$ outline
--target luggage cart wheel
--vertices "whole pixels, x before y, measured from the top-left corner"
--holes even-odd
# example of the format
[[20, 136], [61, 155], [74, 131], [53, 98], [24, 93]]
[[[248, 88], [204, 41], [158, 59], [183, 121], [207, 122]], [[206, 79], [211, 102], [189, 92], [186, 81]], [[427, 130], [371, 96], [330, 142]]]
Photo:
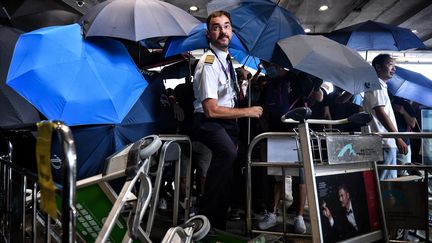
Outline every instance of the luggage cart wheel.
[[149, 157], [153, 154], [158, 151], [158, 150], [162, 144], [162, 142], [160, 138], [158, 136], [154, 135], [150, 135], [143, 138], [142, 139], [142, 143], [140, 146], [140, 150], [139, 155], [142, 160], [143, 160]]
[[196, 215], [188, 220], [183, 228], [192, 227], [193, 229], [193, 233], [192, 237], [194, 241], [198, 241], [202, 239], [206, 236], [210, 229], [210, 223], [208, 219], [203, 215]]

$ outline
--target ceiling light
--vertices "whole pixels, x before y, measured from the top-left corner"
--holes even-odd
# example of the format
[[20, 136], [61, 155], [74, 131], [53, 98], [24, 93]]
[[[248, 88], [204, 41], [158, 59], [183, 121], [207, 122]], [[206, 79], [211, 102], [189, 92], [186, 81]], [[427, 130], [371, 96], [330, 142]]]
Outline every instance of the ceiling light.
[[85, 1], [79, 0], [77, 0], [76, 3], [78, 7], [83, 7], [85, 3]]
[[411, 32], [417, 34], [419, 32], [415, 29], [410, 30], [413, 31]]
[[307, 28], [303, 30], [306, 32], [304, 33], [308, 33], [311, 32], [311, 29]]
[[319, 7], [319, 11], [325, 11], [329, 9], [329, 6], [327, 5], [322, 5]]
[[194, 12], [198, 11], [199, 9], [197, 6], [193, 5], [189, 7], [189, 11]]

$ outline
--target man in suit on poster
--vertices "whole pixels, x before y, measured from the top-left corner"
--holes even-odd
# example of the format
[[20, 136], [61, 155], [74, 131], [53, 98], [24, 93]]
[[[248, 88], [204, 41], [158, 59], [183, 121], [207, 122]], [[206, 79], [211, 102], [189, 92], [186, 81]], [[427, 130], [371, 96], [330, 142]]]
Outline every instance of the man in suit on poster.
[[353, 200], [351, 200], [350, 193], [346, 185], [344, 183], [338, 187], [338, 194], [341, 207], [332, 214], [331, 210], [327, 206], [325, 202], [321, 206], [323, 216], [328, 220], [323, 220], [323, 230], [325, 242], [331, 242], [348, 239], [360, 235], [370, 232], [370, 227], [368, 219], [368, 214], [367, 205], [361, 205]]

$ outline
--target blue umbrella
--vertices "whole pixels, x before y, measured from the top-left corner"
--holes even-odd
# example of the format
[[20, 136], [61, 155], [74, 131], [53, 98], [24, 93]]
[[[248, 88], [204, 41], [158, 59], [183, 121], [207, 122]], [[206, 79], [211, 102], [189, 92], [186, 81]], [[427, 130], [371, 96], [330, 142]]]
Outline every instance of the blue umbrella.
[[214, 0], [209, 3], [207, 8], [209, 13], [218, 10], [225, 10], [229, 12], [231, 16], [234, 31], [245, 46], [250, 55], [269, 61], [270, 61], [273, 51], [278, 40], [295, 35], [305, 33], [295, 16], [291, 14], [288, 10], [269, 0]]
[[358, 51], [379, 50], [392, 50], [397, 51], [411, 49], [423, 49], [427, 47], [423, 43], [411, 30], [391, 25], [381, 23], [369, 20], [369, 21], [364, 22], [334, 31], [328, 34], [324, 34], [324, 36]]
[[[206, 35], [207, 29], [206, 23], [202, 23], [194, 28], [191, 32], [187, 37], [171, 37], [168, 41], [164, 48], [164, 56], [168, 57], [192, 50], [208, 48], [209, 43]], [[257, 70], [257, 65], [260, 59], [246, 55], [247, 51], [235, 33], [232, 38], [230, 45], [230, 54], [240, 63], [244, 64], [244, 65]]]
[[[155, 73], [148, 73], [145, 77], [149, 84], [143, 93], [125, 117], [120, 123], [112, 124], [71, 126], [76, 146], [77, 158], [77, 179], [83, 179], [101, 173], [104, 167], [104, 162], [106, 158], [119, 150], [128, 144], [134, 142], [147, 135], [164, 133], [165, 125], [167, 121], [166, 115], [161, 108], [161, 97], [165, 92], [165, 88], [161, 76]], [[57, 176], [61, 176], [61, 170], [59, 160], [61, 149], [59, 143], [53, 142], [52, 156], [51, 160]]]
[[[256, 70], [258, 69], [258, 64], [260, 63], [260, 59], [249, 55], [243, 51], [232, 48], [230, 48], [229, 51], [233, 58], [235, 59], [241, 64], [248, 67], [253, 69]], [[261, 73], [265, 73], [265, 70], [262, 70]]]
[[24, 97], [49, 119], [54, 120], [62, 120], [68, 125], [120, 123], [140, 96], [147, 85], [147, 83], [133, 62], [126, 49], [120, 42], [107, 38], [97, 38], [86, 40], [80, 34], [81, 27], [77, 24], [45, 28], [21, 35], [16, 45], [6, 83]]
[[[189, 35], [185, 37], [181, 36], [177, 37], [171, 37], [168, 41], [164, 48], [164, 56], [168, 57], [185, 52], [198, 49], [203, 49], [208, 48], [209, 45], [206, 33], [207, 29], [206, 23], [201, 23], [192, 30]], [[232, 39], [230, 43], [230, 47], [239, 50], [246, 51], [243, 45], [235, 34], [234, 34]]]
[[399, 67], [396, 68], [396, 74], [388, 82], [388, 89], [393, 95], [401, 97], [406, 99], [411, 100], [429, 107], [432, 107], [432, 80], [419, 73], [406, 69]]

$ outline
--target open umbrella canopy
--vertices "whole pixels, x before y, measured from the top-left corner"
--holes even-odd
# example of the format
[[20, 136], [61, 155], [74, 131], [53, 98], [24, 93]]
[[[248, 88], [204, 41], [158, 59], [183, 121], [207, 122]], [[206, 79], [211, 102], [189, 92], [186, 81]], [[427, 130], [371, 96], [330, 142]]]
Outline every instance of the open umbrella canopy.
[[275, 2], [267, 0], [214, 0], [209, 3], [207, 8], [209, 13], [218, 10], [224, 10], [230, 13], [234, 31], [245, 46], [249, 54], [256, 57], [269, 61], [278, 40], [295, 35], [305, 33], [295, 16], [291, 14], [288, 10], [280, 6]]
[[[76, 146], [77, 158], [77, 178], [81, 179], [101, 173], [104, 166], [105, 159], [128, 144], [134, 142], [147, 135], [165, 133], [164, 126], [167, 121], [161, 108], [161, 95], [165, 93], [165, 88], [160, 75], [148, 75], [144, 74], [149, 83], [144, 92], [137, 101], [125, 117], [120, 123], [112, 124], [95, 125], [73, 126], [71, 128]], [[60, 143], [53, 142], [52, 157], [52, 162], [54, 166], [56, 175], [61, 176], [61, 168], [54, 163], [59, 160], [61, 150]]]
[[63, 121], [68, 125], [93, 124], [108, 124], [121, 122], [142, 93], [147, 84], [124, 47], [120, 42], [107, 38], [94, 38], [86, 41], [80, 34], [80, 28], [78, 24], [63, 26], [49, 27], [21, 35], [17, 43], [8, 73], [7, 84], [24, 97], [49, 119]]
[[377, 50], [391, 50], [398, 51], [412, 49], [422, 49], [426, 48], [422, 41], [409, 29], [399, 27], [369, 20], [367, 21], [344, 28], [336, 30], [328, 34], [323, 35], [327, 37], [351, 48], [358, 51]]
[[279, 41], [273, 57], [272, 62], [277, 63], [288, 68], [293, 68], [307, 73], [334, 84], [353, 94], [355, 94], [366, 91], [380, 89], [379, 81], [376, 73], [372, 66], [367, 63], [358, 53], [342, 45], [323, 36], [296, 35]]
[[[165, 57], [171, 56], [185, 52], [198, 49], [204, 49], [209, 47], [207, 36], [207, 28], [206, 23], [201, 23], [192, 30], [188, 36], [182, 37], [171, 37], [165, 45], [164, 48]], [[234, 33], [229, 47], [246, 52], [246, 49], [240, 41], [236, 34]]]
[[6, 126], [24, 123], [33, 123], [39, 121], [40, 119], [39, 115], [36, 109], [21, 96], [8, 86], [6, 84], [6, 79], [7, 73], [13, 53], [16, 42], [22, 32], [14, 28], [6, 26], [0, 26], [0, 102], [0, 108], [1, 112], [0, 119], [0, 126]]
[[130, 40], [137, 41], [155, 37], [182, 36], [186, 36], [200, 21], [185, 11], [169, 3], [157, 0], [109, 0], [98, 4], [91, 8], [87, 14], [80, 20], [85, 36], [105, 36], [122, 38]]
[[429, 107], [432, 107], [432, 80], [421, 74], [398, 66], [396, 68], [396, 73], [388, 82], [388, 89], [393, 95], [401, 97], [406, 99], [411, 100]]
[[81, 14], [65, 3], [61, 1], [51, 0], [15, 0], [13, 1], [4, 1], [4, 7], [3, 12], [7, 12], [10, 18], [9, 22], [15, 27], [26, 31], [30, 31], [45, 27], [57, 25], [63, 25], [76, 23], [81, 18]]
[[[164, 49], [165, 57], [167, 57], [188, 51], [199, 49], [203, 49], [208, 48], [209, 45], [207, 37], [207, 28], [206, 23], [201, 23], [191, 31], [189, 35], [185, 37], [173, 37], [169, 38], [167, 43], [165, 44]], [[251, 68], [257, 69], [257, 64], [260, 62], [258, 58], [252, 57], [247, 54], [247, 51], [235, 33], [234, 33], [230, 43], [229, 50], [231, 55], [240, 63]]]

